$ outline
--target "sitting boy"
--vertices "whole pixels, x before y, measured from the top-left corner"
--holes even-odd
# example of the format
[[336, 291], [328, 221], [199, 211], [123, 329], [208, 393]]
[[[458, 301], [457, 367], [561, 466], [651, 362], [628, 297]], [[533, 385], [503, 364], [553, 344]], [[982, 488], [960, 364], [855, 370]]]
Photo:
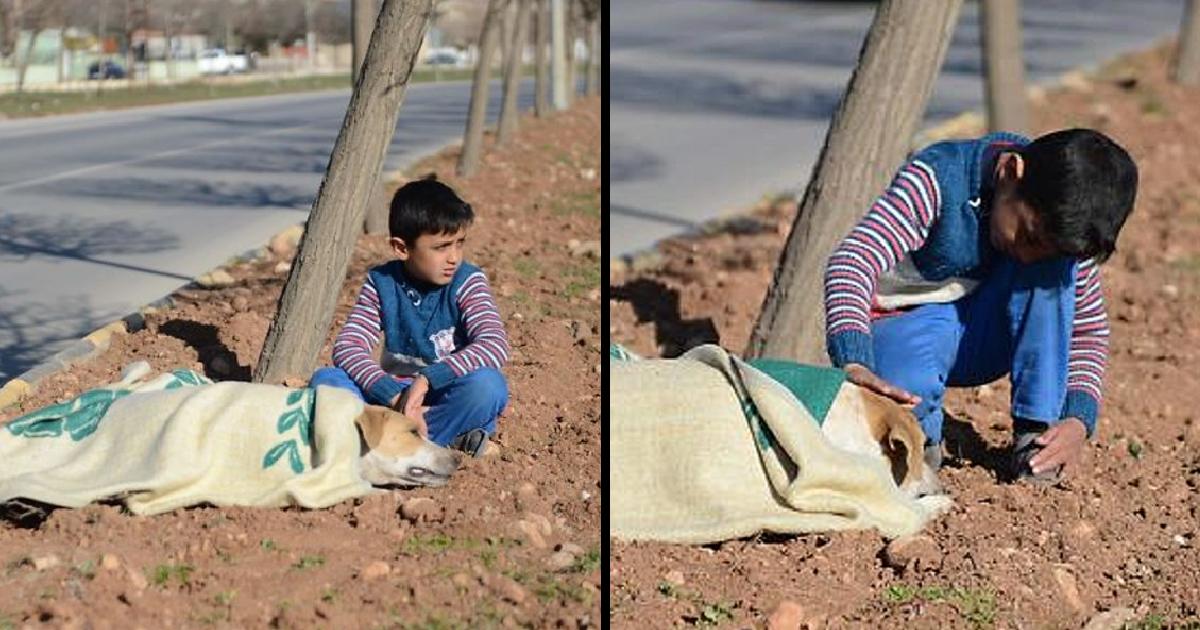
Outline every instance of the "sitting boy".
[[936, 467], [942, 460], [943, 396], [946, 386], [976, 386], [1010, 375], [1014, 437], [1010, 475], [1052, 481], [1078, 461], [1088, 437], [1095, 434], [1109, 335], [1098, 266], [1113, 253], [1117, 236], [1133, 206], [1137, 187], [1137, 168], [1127, 152], [1101, 132], [1073, 128], [1030, 140], [1013, 134], [997, 133], [976, 140], [939, 142], [915, 154], [829, 258], [824, 281], [828, 350], [834, 365], [845, 368], [848, 379], [913, 407], [927, 437], [926, 460]]
[[[507, 403], [507, 384], [499, 370], [507, 360], [510, 345], [484, 272], [462, 259], [467, 230], [473, 220], [473, 209], [446, 185], [431, 178], [407, 183], [395, 193], [389, 209], [389, 243], [398, 260], [370, 269], [359, 296], [331, 351], [335, 367], [317, 369], [311, 380], [312, 386], [323, 384], [349, 389], [369, 403], [389, 406], [418, 421], [422, 433], [438, 445], [459, 449], [477, 457], [485, 452], [499, 415]], [[372, 353], [382, 334], [384, 346], [381, 361], [377, 362]]]

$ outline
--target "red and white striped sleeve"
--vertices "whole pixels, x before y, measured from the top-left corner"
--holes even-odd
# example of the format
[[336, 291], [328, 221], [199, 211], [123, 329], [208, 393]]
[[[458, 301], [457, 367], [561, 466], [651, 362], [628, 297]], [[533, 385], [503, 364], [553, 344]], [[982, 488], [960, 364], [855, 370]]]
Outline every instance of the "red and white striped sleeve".
[[482, 367], [501, 368], [508, 360], [510, 346], [496, 302], [492, 294], [485, 275], [482, 271], [476, 271], [464, 281], [457, 291], [456, 297], [468, 342], [465, 346], [444, 359], [456, 376], [462, 376]]
[[1091, 259], [1078, 264], [1076, 274], [1075, 297], [1075, 311], [1068, 357], [1068, 398], [1074, 393], [1083, 393], [1092, 399], [1097, 407], [1102, 399], [1102, 382], [1107, 362], [1110, 333], [1100, 280], [1100, 269]]
[[[349, 314], [346, 322], [335, 340], [332, 352], [332, 358], [335, 365], [346, 371], [363, 392], [371, 392], [372, 388], [384, 378], [392, 378], [373, 358], [372, 351], [381, 338], [382, 334], [380, 304], [377, 289], [369, 274], [357, 300]], [[403, 382], [411, 379], [402, 379], [398, 382]]]

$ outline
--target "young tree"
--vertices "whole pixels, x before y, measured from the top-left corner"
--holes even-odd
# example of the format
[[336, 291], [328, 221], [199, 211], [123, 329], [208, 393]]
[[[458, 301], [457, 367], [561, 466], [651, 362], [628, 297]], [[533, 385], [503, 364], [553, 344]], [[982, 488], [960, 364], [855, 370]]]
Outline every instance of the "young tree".
[[1178, 45], [1178, 56], [1175, 71], [1175, 81], [1184, 85], [1195, 85], [1200, 84], [1200, 0], [1188, 0], [1186, 7]]
[[532, 0], [515, 0], [517, 7], [516, 23], [511, 44], [509, 48], [509, 57], [504, 60], [506, 65], [505, 70], [502, 107], [498, 125], [497, 144], [505, 144], [517, 129], [519, 120], [518, 97], [521, 78], [522, 54], [524, 50]]
[[583, 15], [587, 26], [586, 30], [589, 36], [588, 49], [588, 61], [586, 83], [586, 95], [591, 96], [598, 96], [600, 91], [600, 60], [602, 53], [600, 15], [601, 4], [599, 0], [582, 0]]
[[501, 15], [507, 0], [489, 0], [482, 27], [479, 59], [475, 68], [464, 140], [456, 168], [457, 173], [461, 176], [471, 176], [476, 172], [481, 151], [486, 114], [492, 58], [501, 36]]
[[548, 115], [550, 111], [549, 91], [550, 87], [548, 60], [548, 50], [550, 37], [551, 23], [549, 0], [534, 0], [536, 4], [535, 27], [535, 113], [539, 118]]
[[1028, 133], [1028, 122], [1026, 102], [1022, 39], [1020, 21], [1020, 0], [984, 0], [981, 4], [982, 30], [982, 51], [985, 73], [985, 85], [989, 130]]
[[278, 382], [289, 375], [311, 373], [327, 334], [354, 244], [361, 230], [364, 207], [377, 181], [421, 44], [432, 16], [431, 0], [384, 0], [364, 61], [361, 80], [355, 86], [322, 183], [267, 337], [254, 376], [254, 382]]
[[816, 364], [826, 364], [823, 300], [823, 277], [828, 254], [854, 224], [903, 159], [919, 123], [944, 58], [962, 0], [939, 2], [912, 2], [901, 0], [881, 0], [847, 89], [833, 117], [824, 144], [777, 267], [746, 352], [749, 357], [769, 356]]

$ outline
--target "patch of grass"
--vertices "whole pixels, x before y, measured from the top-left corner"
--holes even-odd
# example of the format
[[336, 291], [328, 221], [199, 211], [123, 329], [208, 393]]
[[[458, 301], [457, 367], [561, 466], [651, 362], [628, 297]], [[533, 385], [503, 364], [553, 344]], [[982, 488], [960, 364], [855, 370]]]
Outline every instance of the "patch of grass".
[[942, 602], [952, 604], [967, 622], [977, 627], [994, 625], [996, 606], [995, 593], [986, 589], [940, 586], [914, 587], [902, 584], [890, 585], [884, 592], [883, 598], [886, 602], [894, 604], [905, 604], [918, 599], [929, 603]]
[[454, 539], [443, 533], [429, 535], [414, 535], [405, 540], [403, 547], [403, 552], [410, 555], [421, 555], [427, 553], [442, 553], [454, 545]]
[[1167, 109], [1164, 103], [1155, 94], [1145, 94], [1141, 101], [1141, 112], [1148, 115], [1162, 115], [1166, 113]]
[[260, 542], [260, 548], [267, 551], [273, 551], [277, 550], [277, 546], [275, 542], [271, 539], [262, 539]]
[[8, 616], [4, 614], [0, 614], [0, 630], [15, 630], [15, 626]]
[[214, 600], [218, 605], [227, 607], [231, 605], [236, 596], [237, 592], [235, 588], [218, 593], [214, 598]]
[[671, 598], [676, 598], [680, 595], [678, 587], [674, 584], [670, 582], [662, 581], [657, 585], [657, 591], [664, 596]]
[[599, 260], [592, 264], [582, 264], [569, 266], [564, 274], [567, 279], [567, 284], [563, 291], [566, 299], [572, 299], [600, 285], [600, 275]]
[[427, 617], [421, 621], [413, 623], [400, 623], [400, 619], [399, 615], [394, 615], [393, 619], [397, 621], [404, 630], [464, 630], [470, 626], [461, 621], [447, 618], [437, 613], [431, 613]]
[[1132, 457], [1136, 459], [1141, 459], [1144, 451], [1143, 445], [1137, 440], [1130, 439], [1127, 444], [1127, 450]]
[[300, 570], [322, 566], [325, 562], [325, 557], [318, 555], [303, 555], [292, 567]]
[[734, 617], [733, 609], [732, 605], [724, 601], [706, 604], [701, 610], [699, 617], [695, 624], [698, 626], [715, 626], [728, 621], [732, 621]]
[[551, 204], [552, 213], [559, 216], [567, 216], [575, 214], [600, 218], [600, 198], [599, 191], [593, 191], [577, 192], [554, 199]]
[[1167, 627], [1175, 627], [1173, 626], [1168, 626], [1166, 617], [1160, 614], [1150, 613], [1143, 618], [1135, 621], [1128, 622], [1123, 626], [1123, 630], [1161, 630]]
[[155, 585], [161, 587], [165, 587], [170, 583], [173, 578], [178, 582], [180, 586], [189, 584], [191, 574], [194, 570], [193, 566], [186, 564], [161, 564], [156, 566], [149, 580]]
[[94, 580], [96, 573], [96, 564], [94, 560], [86, 560], [73, 568], [74, 572], [88, 580]]
[[540, 601], [547, 603], [555, 601], [567, 600], [580, 603], [590, 607], [592, 597], [592, 593], [579, 585], [560, 580], [553, 576], [541, 575], [538, 579], [538, 583], [533, 587], [533, 591]]
[[326, 588], [322, 593], [320, 598], [322, 602], [331, 603], [334, 601], [338, 594], [337, 590], [332, 588]]
[[480, 550], [479, 555], [480, 559], [486, 569], [491, 570], [494, 566], [498, 557], [498, 554], [496, 550], [491, 548]]
[[599, 548], [592, 548], [584, 554], [576, 559], [574, 564], [570, 569], [575, 572], [588, 573], [597, 570], [600, 564], [601, 557]]
[[1173, 262], [1173, 266], [1177, 269], [1186, 273], [1200, 273], [1200, 256], [1190, 256]]
[[530, 279], [536, 276], [540, 273], [540, 266], [537, 261], [530, 257], [522, 257], [514, 260], [512, 266], [517, 273], [524, 278]]

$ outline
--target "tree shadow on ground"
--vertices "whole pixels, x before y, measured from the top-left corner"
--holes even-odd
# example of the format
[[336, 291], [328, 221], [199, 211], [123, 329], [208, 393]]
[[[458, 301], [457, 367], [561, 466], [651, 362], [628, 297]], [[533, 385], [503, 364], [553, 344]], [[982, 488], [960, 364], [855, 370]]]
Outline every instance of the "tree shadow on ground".
[[684, 320], [681, 316], [679, 291], [656, 280], [638, 279], [612, 288], [612, 298], [627, 302], [633, 306], [638, 322], [651, 322], [655, 325], [656, 345], [660, 348], [663, 357], [674, 357], [697, 345], [719, 343], [719, 334], [711, 317]]
[[239, 364], [236, 354], [219, 339], [217, 326], [188, 320], [172, 319], [159, 326], [158, 332], [179, 339], [196, 351], [209, 376], [215, 380], [223, 380], [249, 382], [251, 378], [250, 367]]
[[1008, 465], [1009, 457], [1009, 450], [1007, 446], [997, 447], [988, 444], [969, 420], [957, 418], [946, 412], [944, 416], [943, 432], [946, 450], [950, 457], [948, 464], [960, 467], [965, 464], [976, 465], [989, 471], [1000, 481], [1011, 481], [1011, 472]]

